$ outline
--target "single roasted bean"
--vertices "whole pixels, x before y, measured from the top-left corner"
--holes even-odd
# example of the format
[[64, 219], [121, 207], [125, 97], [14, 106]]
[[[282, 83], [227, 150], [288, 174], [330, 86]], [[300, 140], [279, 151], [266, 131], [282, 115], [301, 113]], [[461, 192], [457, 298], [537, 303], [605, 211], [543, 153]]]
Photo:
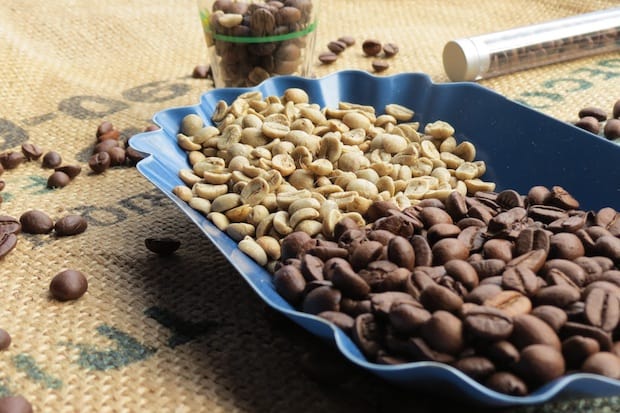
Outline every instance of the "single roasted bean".
[[529, 313], [532, 308], [532, 304], [529, 298], [517, 291], [505, 290], [495, 296], [488, 299], [484, 302], [484, 305], [497, 308], [501, 310], [509, 316], [515, 316]]
[[459, 358], [453, 365], [453, 366], [467, 375], [478, 381], [483, 380], [495, 372], [496, 368], [492, 361], [485, 357], [477, 356], [468, 356], [470, 357]]
[[613, 331], [620, 320], [620, 296], [602, 288], [594, 288], [589, 291], [585, 297], [585, 315], [587, 320], [593, 325], [601, 328], [606, 331]]
[[566, 339], [562, 342], [562, 353], [565, 359], [568, 368], [576, 369], [580, 369], [585, 359], [586, 359], [591, 355], [600, 351], [600, 347], [597, 341], [592, 338], [575, 335], [577, 336], [572, 336]]
[[484, 340], [496, 341], [506, 339], [510, 337], [513, 331], [513, 325], [512, 318], [502, 311], [494, 307], [484, 306], [475, 306], [472, 308], [468, 309], [463, 318], [465, 330], [474, 337]]
[[501, 371], [493, 374], [484, 381], [484, 384], [490, 388], [501, 393], [514, 396], [525, 396], [528, 392], [528, 387], [522, 379], [509, 372]]
[[38, 210], [31, 210], [24, 213], [20, 216], [19, 222], [21, 225], [21, 230], [26, 233], [35, 234], [44, 234], [49, 233], [53, 230], [54, 226], [53, 220], [45, 212]]
[[566, 284], [559, 285], [551, 285], [540, 289], [534, 297], [534, 299], [537, 305], [550, 305], [562, 308], [564, 308], [579, 300], [580, 296], [580, 293], [578, 289]]
[[391, 324], [398, 332], [410, 335], [415, 333], [431, 316], [430, 312], [414, 302], [401, 302], [391, 306], [389, 313], [389, 320]]
[[75, 214], [69, 214], [57, 220], [54, 225], [54, 231], [57, 236], [70, 236], [77, 235], [84, 232], [88, 226], [88, 222], [83, 216]]
[[351, 336], [353, 340], [359, 347], [361, 349], [365, 356], [372, 360], [376, 357], [380, 347], [380, 341], [382, 338], [382, 332], [373, 314], [369, 313], [365, 313], [356, 317]]
[[431, 284], [422, 291], [420, 296], [420, 300], [425, 307], [431, 311], [441, 310], [452, 311], [458, 311], [463, 304], [462, 298], [448, 288], [435, 284]]
[[517, 266], [515, 267], [510, 267], [502, 274], [502, 286], [507, 289], [511, 290], [515, 290], [527, 296], [531, 296], [536, 294], [540, 288], [540, 284], [537, 276], [532, 270], [526, 267]]
[[533, 344], [545, 344], [559, 351], [562, 347], [557, 333], [551, 327], [551, 326], [539, 318], [529, 314], [521, 314], [513, 317], [514, 328], [512, 333], [511, 340], [516, 347], [522, 349]]
[[463, 329], [463, 325], [461, 320], [451, 313], [443, 310], [439, 310], [434, 312], [430, 318], [422, 326], [420, 332], [422, 338], [434, 349], [441, 352], [456, 355], [464, 348]]
[[552, 327], [554, 331], [559, 332], [564, 324], [568, 321], [568, 317], [565, 311], [558, 307], [549, 305], [539, 305], [532, 309], [531, 314], [539, 318], [544, 321], [550, 326]]
[[616, 379], [620, 378], [620, 358], [613, 353], [609, 352], [599, 352], [590, 355], [583, 363], [581, 367], [584, 372], [588, 373], [597, 374]]
[[559, 348], [543, 344], [534, 344], [524, 348], [521, 352], [520, 359], [515, 368], [518, 373], [528, 382], [536, 386], [544, 384], [563, 375], [565, 371], [565, 363]]

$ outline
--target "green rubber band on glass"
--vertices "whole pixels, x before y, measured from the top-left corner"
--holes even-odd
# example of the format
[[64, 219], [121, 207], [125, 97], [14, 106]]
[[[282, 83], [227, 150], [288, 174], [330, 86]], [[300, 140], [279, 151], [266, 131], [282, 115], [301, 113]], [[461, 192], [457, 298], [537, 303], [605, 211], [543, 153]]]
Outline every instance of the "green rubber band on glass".
[[277, 42], [299, 38], [304, 36], [314, 31], [317, 26], [316, 20], [300, 31], [278, 35], [257, 37], [232, 36], [214, 33], [210, 28], [208, 23], [204, 24], [207, 21], [206, 16], [202, 16], [203, 25], [205, 33], [210, 33], [213, 39], [235, 43], [264, 43]]

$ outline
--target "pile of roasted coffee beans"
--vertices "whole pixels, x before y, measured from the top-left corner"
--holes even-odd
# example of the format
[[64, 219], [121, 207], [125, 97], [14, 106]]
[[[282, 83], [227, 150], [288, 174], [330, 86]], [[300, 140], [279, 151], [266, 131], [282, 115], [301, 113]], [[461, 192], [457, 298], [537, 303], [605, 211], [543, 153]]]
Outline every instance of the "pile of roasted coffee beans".
[[[129, 146], [127, 142], [123, 141], [120, 131], [109, 121], [103, 121], [98, 127], [95, 135], [97, 142], [89, 159], [88, 164], [93, 173], [98, 174], [102, 173], [111, 167], [120, 166], [133, 166], [143, 158], [143, 155]], [[150, 126], [145, 131], [151, 130]]]
[[[384, 44], [380, 41], [375, 39], [368, 39], [363, 41], [362, 46], [362, 51], [364, 56], [374, 58], [371, 65], [375, 72], [381, 72], [386, 70], [390, 67], [387, 59], [394, 57], [399, 51], [399, 47], [394, 43], [389, 42]], [[339, 40], [331, 41], [327, 44], [328, 51], [320, 53], [318, 57], [319, 61], [324, 64], [331, 64], [335, 62], [341, 53], [356, 43], [355, 38], [349, 35], [340, 37]]]
[[446, 363], [494, 390], [520, 397], [563, 375], [580, 371], [620, 379], [620, 212], [608, 207], [595, 211], [580, 210], [578, 201], [561, 187], [535, 186], [524, 196], [511, 189], [498, 192], [481, 192], [466, 196], [454, 191], [445, 200], [427, 199], [402, 210], [390, 201], [377, 201], [369, 208], [365, 227], [345, 218], [338, 222], [332, 238], [314, 237], [296, 230], [281, 241], [281, 257], [273, 275], [275, 289], [297, 309], [329, 320], [346, 332], [370, 361], [383, 364], [429, 361]]
[[609, 140], [613, 140], [620, 139], [620, 99], [613, 105], [611, 117], [608, 116], [608, 112], [604, 109], [597, 107], [586, 107], [580, 110], [578, 113], [579, 120], [575, 122], [575, 126], [588, 131], [597, 135], [601, 134]]
[[[224, 0], [216, 0], [212, 6], [209, 24], [212, 33], [206, 33], [207, 45], [212, 48], [217, 59], [211, 66], [214, 72], [220, 76], [226, 86], [253, 86], [274, 75], [285, 75], [297, 73], [303, 64], [307, 46], [310, 42], [307, 38], [312, 32], [311, 28], [313, 12], [313, 0], [293, 0], [256, 2], [240, 0], [236, 1]], [[300, 33], [302, 37], [294, 37], [286, 40], [252, 43], [230, 41], [222, 36], [258, 38], [285, 35], [293, 36]]]

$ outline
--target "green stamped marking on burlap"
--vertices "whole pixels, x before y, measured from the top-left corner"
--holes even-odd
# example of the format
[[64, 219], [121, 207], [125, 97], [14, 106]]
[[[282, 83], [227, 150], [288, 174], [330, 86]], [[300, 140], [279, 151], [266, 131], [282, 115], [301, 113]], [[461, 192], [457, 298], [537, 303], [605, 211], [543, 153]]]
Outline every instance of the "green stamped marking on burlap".
[[145, 346], [129, 335], [113, 327], [104, 324], [98, 327], [96, 331], [103, 336], [115, 342], [111, 348], [104, 348], [87, 344], [76, 344], [66, 343], [63, 345], [68, 345], [79, 349], [79, 355], [77, 364], [86, 369], [102, 371], [121, 368], [136, 362], [146, 360], [156, 352], [155, 348]]
[[144, 314], [151, 318], [170, 330], [174, 334], [167, 340], [167, 346], [171, 348], [184, 344], [210, 332], [213, 327], [219, 326], [219, 323], [210, 320], [195, 322], [184, 320], [174, 313], [170, 311], [157, 306], [153, 306], [145, 310]]
[[18, 370], [24, 372], [30, 380], [41, 383], [41, 384], [50, 389], [60, 389], [63, 384], [61, 380], [45, 372], [39, 367], [34, 359], [30, 355], [24, 354], [18, 354], [12, 358], [12, 362]]
[[7, 382], [3, 379], [1, 379], [0, 382], [0, 398], [10, 396], [12, 395], [12, 393]]

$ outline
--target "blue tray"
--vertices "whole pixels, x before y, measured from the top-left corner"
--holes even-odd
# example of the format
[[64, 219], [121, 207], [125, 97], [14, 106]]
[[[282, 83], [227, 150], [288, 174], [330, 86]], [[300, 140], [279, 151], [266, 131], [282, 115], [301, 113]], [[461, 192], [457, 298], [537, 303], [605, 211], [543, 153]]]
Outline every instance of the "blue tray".
[[412, 388], [431, 390], [441, 384], [442, 393], [449, 389], [452, 396], [464, 398], [471, 402], [489, 406], [529, 405], [562, 398], [620, 396], [620, 381], [589, 374], [571, 374], [553, 381], [524, 397], [510, 396], [493, 391], [448, 365], [432, 362], [416, 362], [393, 366], [369, 363], [348, 336], [321, 318], [296, 311], [274, 290], [270, 274], [239, 250], [235, 242], [217, 228], [201, 214], [191, 208], [172, 193], [174, 187], [182, 184], [177, 171], [190, 167], [185, 152], [175, 143], [182, 117], [192, 113], [200, 115], [208, 125], [217, 102], [223, 99], [230, 103], [240, 94], [254, 89], [262, 91], [263, 96], [276, 95], [280, 97], [287, 88], [296, 87], [306, 90], [312, 102], [333, 108], [341, 101], [371, 105], [381, 113], [386, 104], [397, 103], [415, 110], [415, 120], [423, 124], [437, 120], [447, 121], [455, 127], [457, 141], [468, 140], [476, 145], [477, 159], [486, 161], [487, 170], [484, 180], [497, 182], [497, 190], [513, 189], [525, 194], [533, 185], [562, 186], [580, 201], [582, 209], [598, 209], [605, 206], [620, 208], [620, 146], [526, 107], [474, 83], [433, 84], [428, 76], [420, 73], [406, 73], [388, 77], [379, 77], [360, 71], [341, 71], [320, 79], [309, 79], [287, 76], [272, 78], [253, 88], [215, 89], [202, 95], [199, 104], [168, 109], [155, 114], [153, 121], [163, 129], [136, 135], [130, 141], [132, 148], [151, 155], [138, 163], [138, 170], [177, 205], [204, 233], [238, 271], [245, 280], [266, 303], [315, 335], [335, 345], [345, 357], [355, 364], [397, 385]]

